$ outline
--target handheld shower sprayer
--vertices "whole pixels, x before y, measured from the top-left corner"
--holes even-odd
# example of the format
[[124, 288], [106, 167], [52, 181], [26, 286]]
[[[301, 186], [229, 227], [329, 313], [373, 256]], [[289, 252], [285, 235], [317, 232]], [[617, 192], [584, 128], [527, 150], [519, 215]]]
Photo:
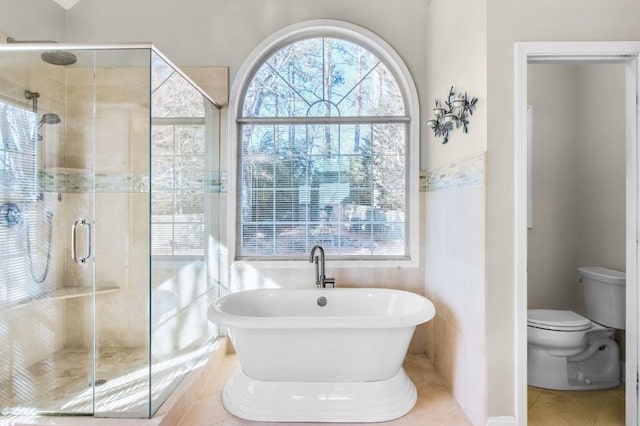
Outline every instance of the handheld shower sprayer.
[[57, 114], [53, 113], [44, 113], [39, 123], [39, 127], [40, 127], [45, 124], [49, 125], [50, 124], [59, 124], [61, 121], [60, 117]]
[[[60, 123], [61, 119], [58, 114], [52, 113], [44, 113], [38, 123], [38, 130], [44, 125], [56, 125]], [[40, 96], [40, 92], [34, 92], [29, 90], [25, 90], [24, 94], [26, 99], [32, 101], [32, 111], [37, 114], [38, 110], [38, 99]], [[38, 132], [37, 137], [38, 141], [42, 141], [43, 139], [42, 135]]]
[[0, 205], [0, 222], [9, 228], [14, 228], [23, 229], [24, 235], [26, 242], [30, 273], [35, 283], [40, 284], [46, 280], [50, 269], [52, 245], [53, 212], [50, 210], [45, 210], [45, 217], [48, 224], [48, 234], [46, 246], [46, 259], [45, 268], [43, 272], [40, 276], [36, 276], [34, 269], [33, 258], [29, 235], [30, 234], [29, 225], [25, 220], [25, 214], [17, 204], [12, 202], [6, 202]]

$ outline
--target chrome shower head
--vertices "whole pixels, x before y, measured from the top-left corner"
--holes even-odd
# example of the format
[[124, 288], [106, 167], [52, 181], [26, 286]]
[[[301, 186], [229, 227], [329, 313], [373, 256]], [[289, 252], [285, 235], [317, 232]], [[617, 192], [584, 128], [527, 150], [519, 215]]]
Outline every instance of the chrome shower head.
[[54, 65], [65, 66], [75, 64], [77, 61], [77, 56], [73, 53], [66, 51], [61, 50], [57, 51], [46, 51], [41, 54], [41, 59], [45, 62]]
[[[53, 51], [46, 51], [41, 54], [41, 58], [43, 61], [53, 65], [57, 65], [64, 66], [75, 64], [77, 61], [77, 56], [71, 52], [60, 50], [55, 50]], [[17, 43], [57, 43], [56, 41], [48, 40], [17, 40], [12, 37], [7, 37], [6, 42], [10, 44]]]

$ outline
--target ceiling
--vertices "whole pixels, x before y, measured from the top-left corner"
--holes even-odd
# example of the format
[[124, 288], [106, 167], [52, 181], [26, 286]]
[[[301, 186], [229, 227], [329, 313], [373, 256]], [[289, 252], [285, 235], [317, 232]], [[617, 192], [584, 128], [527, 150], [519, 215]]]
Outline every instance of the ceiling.
[[57, 3], [63, 7], [68, 10], [69, 9], [76, 4], [79, 0], [53, 0]]

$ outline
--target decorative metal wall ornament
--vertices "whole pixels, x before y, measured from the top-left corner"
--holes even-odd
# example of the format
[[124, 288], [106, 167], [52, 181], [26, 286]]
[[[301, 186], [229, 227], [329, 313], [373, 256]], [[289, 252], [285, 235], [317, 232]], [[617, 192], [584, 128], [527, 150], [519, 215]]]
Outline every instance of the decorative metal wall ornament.
[[469, 99], [467, 93], [460, 93], [456, 95], [452, 86], [449, 92], [447, 99], [443, 102], [436, 100], [433, 110], [434, 114], [434, 119], [427, 120], [426, 124], [433, 130], [436, 137], [443, 137], [443, 144], [447, 143], [449, 138], [449, 134], [453, 129], [455, 123], [455, 128], [462, 127], [464, 133], [468, 133], [468, 117], [472, 115], [478, 98], [473, 98]]

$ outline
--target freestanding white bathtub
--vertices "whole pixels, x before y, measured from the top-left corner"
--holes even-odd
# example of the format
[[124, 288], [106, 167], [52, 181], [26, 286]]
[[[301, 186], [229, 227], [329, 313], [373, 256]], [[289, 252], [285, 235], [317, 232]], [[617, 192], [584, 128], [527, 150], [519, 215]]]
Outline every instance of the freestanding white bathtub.
[[253, 290], [231, 294], [221, 298], [209, 308], [209, 319], [218, 324], [227, 327], [242, 369], [228, 380], [223, 393], [223, 403], [226, 409], [236, 416], [252, 421], [327, 422], [379, 422], [401, 417], [414, 407], [417, 396], [416, 388], [404, 371], [402, 364], [416, 325], [429, 321], [435, 314], [435, 308], [429, 300], [416, 294], [393, 289], [375, 289], [340, 288], [336, 289], [275, 289]]

